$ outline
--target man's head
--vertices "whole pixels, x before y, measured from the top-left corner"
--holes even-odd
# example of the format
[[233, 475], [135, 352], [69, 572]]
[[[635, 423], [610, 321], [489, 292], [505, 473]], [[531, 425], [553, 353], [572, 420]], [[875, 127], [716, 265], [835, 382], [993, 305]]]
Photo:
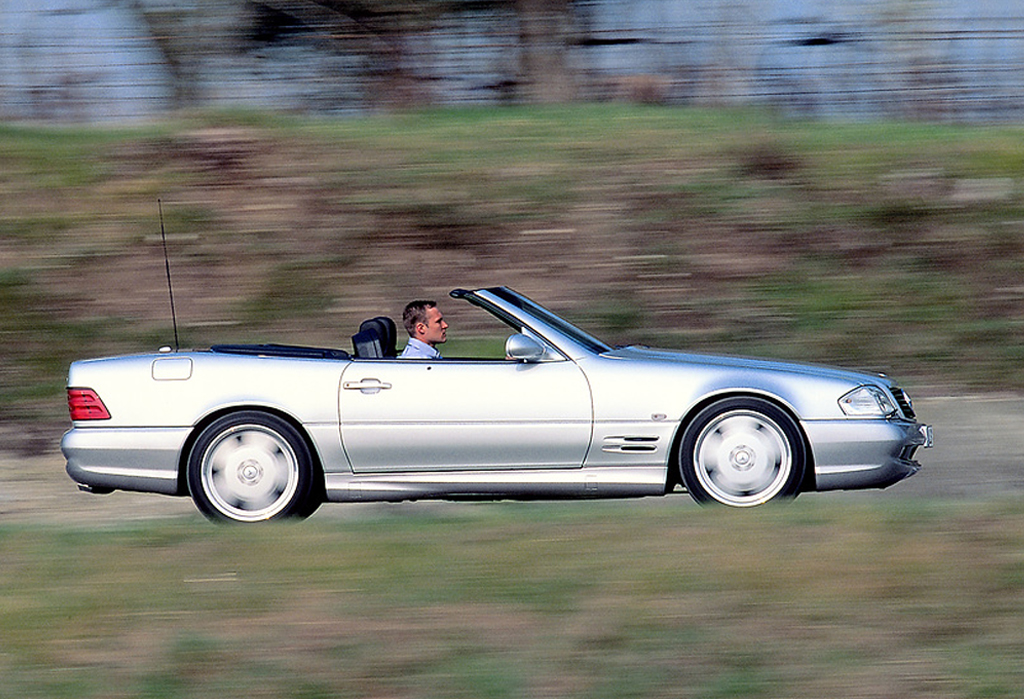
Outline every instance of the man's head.
[[417, 339], [431, 346], [444, 343], [446, 339], [446, 331], [449, 327], [436, 303], [432, 301], [421, 300], [409, 303], [403, 313], [403, 323], [410, 337]]

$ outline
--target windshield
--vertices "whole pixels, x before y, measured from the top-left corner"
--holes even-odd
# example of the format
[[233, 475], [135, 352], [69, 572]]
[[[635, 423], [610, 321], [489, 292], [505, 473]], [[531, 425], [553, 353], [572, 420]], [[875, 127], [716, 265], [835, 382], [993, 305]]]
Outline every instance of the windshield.
[[504, 287], [487, 289], [491, 293], [508, 303], [535, 317], [591, 352], [598, 354], [610, 351], [611, 347], [561, 318], [550, 311], [527, 298]]

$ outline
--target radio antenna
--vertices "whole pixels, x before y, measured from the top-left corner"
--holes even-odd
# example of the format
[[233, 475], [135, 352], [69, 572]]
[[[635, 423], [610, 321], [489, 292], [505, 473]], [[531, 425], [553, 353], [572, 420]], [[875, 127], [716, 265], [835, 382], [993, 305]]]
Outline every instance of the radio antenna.
[[165, 268], [169, 294], [175, 345], [175, 351], [179, 351], [179, 341], [173, 292], [167, 247], [166, 235], [162, 210], [162, 202], [158, 198], [158, 205], [162, 243], [165, 262]]

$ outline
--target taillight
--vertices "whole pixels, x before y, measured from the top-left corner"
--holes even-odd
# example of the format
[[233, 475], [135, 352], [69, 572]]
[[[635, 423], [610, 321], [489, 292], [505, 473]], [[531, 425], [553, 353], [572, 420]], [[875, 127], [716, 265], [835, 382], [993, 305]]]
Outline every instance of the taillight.
[[98, 420], [110, 419], [110, 414], [97, 393], [91, 389], [67, 388], [67, 397], [71, 421]]

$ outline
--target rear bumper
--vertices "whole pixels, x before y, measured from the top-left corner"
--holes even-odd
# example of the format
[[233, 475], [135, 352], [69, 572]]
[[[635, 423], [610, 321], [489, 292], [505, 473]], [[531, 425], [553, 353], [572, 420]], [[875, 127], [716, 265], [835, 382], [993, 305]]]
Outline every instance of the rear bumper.
[[67, 431], [61, 440], [61, 449], [67, 461], [67, 473], [82, 489], [98, 492], [106, 492], [113, 489], [152, 492], [174, 495], [180, 494], [178, 465], [180, 453], [191, 428], [165, 428], [127, 429], [96, 427], [76, 428]]
[[815, 468], [816, 490], [820, 491], [844, 489], [885, 488], [916, 473], [922, 467], [914, 458], [918, 449], [931, 447], [933, 442], [932, 427], [914, 421], [902, 419], [856, 420], [806, 421], [803, 426], [812, 445]]

